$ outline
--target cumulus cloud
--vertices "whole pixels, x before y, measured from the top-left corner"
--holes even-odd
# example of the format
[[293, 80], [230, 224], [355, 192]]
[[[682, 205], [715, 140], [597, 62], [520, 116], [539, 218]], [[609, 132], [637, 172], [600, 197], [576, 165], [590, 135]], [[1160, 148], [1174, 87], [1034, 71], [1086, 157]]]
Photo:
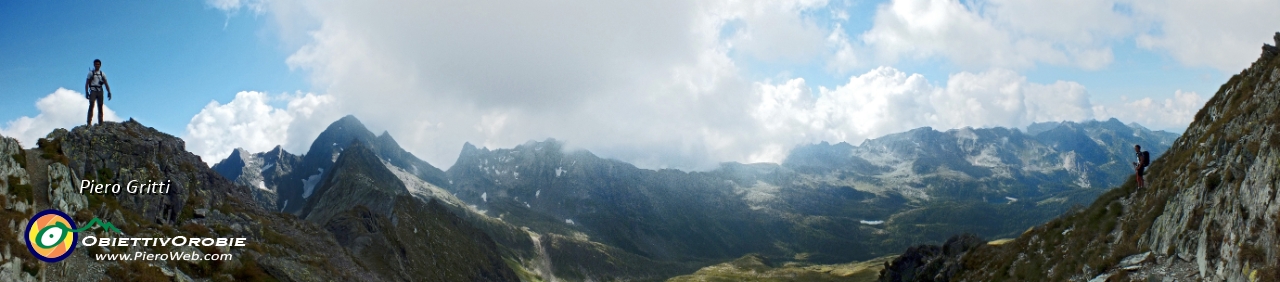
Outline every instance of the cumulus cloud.
[[[213, 164], [227, 157], [237, 147], [246, 149], [252, 152], [268, 151], [278, 145], [285, 145], [287, 150], [298, 152], [312, 141], [306, 137], [314, 138], [319, 132], [306, 127], [296, 128], [290, 126], [296, 123], [316, 123], [322, 117], [331, 123], [335, 118], [332, 96], [308, 94], [284, 95], [273, 97], [261, 92], [246, 91], [239, 92], [231, 102], [224, 104], [212, 101], [190, 120], [183, 137], [188, 143], [188, 149], [200, 156], [209, 164]], [[276, 108], [269, 103], [273, 100], [284, 100], [288, 102], [286, 108]]]
[[[659, 166], [688, 167], [714, 164], [716, 160], [737, 159], [738, 149], [719, 149], [742, 144], [722, 141], [750, 127], [743, 119], [751, 85], [740, 77], [720, 33], [722, 25], [741, 16], [728, 4], [685, 1], [608, 2], [592, 1], [531, 1], [496, 4], [482, 1], [458, 2], [420, 1], [407, 3], [285, 2], [269, 4], [268, 8], [307, 12], [319, 25], [306, 33], [309, 41], [287, 59], [291, 67], [309, 72], [315, 90], [334, 96], [336, 103], [373, 127], [387, 128], [408, 150], [443, 168], [452, 164], [464, 142], [493, 147], [510, 147], [527, 141], [553, 137], [604, 155]], [[825, 31], [815, 34], [818, 46], [824, 44]], [[322, 129], [327, 122], [305, 125]], [[789, 50], [777, 50], [782, 58]]]
[[[85, 124], [89, 102], [82, 93], [64, 88], [59, 88], [52, 93], [38, 100], [35, 105], [39, 112], [35, 117], [23, 116], [7, 122], [4, 127], [0, 129], [0, 135], [12, 137], [29, 147], [35, 146], [36, 140], [45, 136], [56, 128], [70, 128]], [[105, 106], [103, 117], [108, 121], [122, 121], [109, 106]], [[96, 106], [93, 119], [97, 120]]]
[[[298, 151], [341, 114], [354, 114], [372, 128], [387, 129], [409, 151], [444, 169], [453, 163], [464, 141], [487, 147], [509, 147], [546, 137], [569, 141], [568, 145], [648, 167], [709, 168], [722, 161], [778, 161], [797, 144], [821, 141], [858, 141], [918, 127], [1023, 126], [1032, 122], [1117, 117], [1179, 129], [1193, 113], [1174, 110], [1202, 99], [1194, 93], [1182, 93], [1167, 101], [1140, 99], [1107, 106], [1093, 103], [1085, 86], [1074, 82], [1032, 83], [1014, 70], [1046, 63], [1092, 69], [1104, 67], [1113, 60], [1109, 43], [1142, 30], [1127, 10], [1117, 8], [1115, 0], [1051, 1], [1039, 6], [1010, 1], [894, 0], [879, 6], [870, 31], [847, 31], [841, 22], [821, 23], [811, 17], [828, 4], [824, 1], [746, 2], [655, 1], [634, 2], [568, 1], [525, 1], [502, 3], [479, 1], [344, 2], [280, 0], [259, 5], [279, 24], [281, 38], [302, 39], [287, 61], [291, 68], [308, 72], [314, 91], [326, 94], [276, 98], [248, 91], [225, 105], [214, 102], [193, 119], [186, 135], [194, 150], [214, 162], [238, 146], [259, 152], [279, 143]], [[765, 61], [815, 63], [833, 73], [861, 72], [835, 88], [811, 86], [804, 78], [752, 81], [744, 76], [739, 54]], [[958, 72], [937, 82], [887, 66], [865, 71], [866, 66], [900, 59], [939, 56], [980, 71]], [[1151, 107], [1150, 111], [1120, 112], [1119, 107]], [[272, 99], [288, 99], [286, 108], [270, 107]], [[241, 9], [244, 4], [229, 2], [218, 9]], [[851, 17], [837, 12], [831, 17], [843, 21]]]

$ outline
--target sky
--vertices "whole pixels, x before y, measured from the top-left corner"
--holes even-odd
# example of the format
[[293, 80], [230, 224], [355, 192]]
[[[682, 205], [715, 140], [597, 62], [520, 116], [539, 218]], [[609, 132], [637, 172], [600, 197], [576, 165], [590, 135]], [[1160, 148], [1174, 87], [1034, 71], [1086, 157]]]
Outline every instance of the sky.
[[300, 155], [329, 123], [353, 114], [376, 133], [389, 132], [408, 151], [443, 169], [454, 163], [464, 143], [491, 148], [509, 148], [533, 140], [556, 138], [568, 146], [649, 168], [711, 169], [721, 162], [780, 162], [794, 146], [825, 141], [859, 144], [866, 139], [926, 126], [941, 130], [965, 127], [1024, 127], [1034, 122], [1118, 119], [1155, 129], [1181, 132], [1222, 83], [1254, 61], [1280, 27], [1280, 1], [1103, 0], [1037, 1], [980, 0], [592, 1], [356, 1], [216, 0], [131, 3], [51, 1], [3, 1], [0, 7], [0, 117], [0, 135], [17, 138], [26, 148], [55, 128], [68, 128], [84, 124], [83, 79], [98, 58], [113, 90], [107, 120], [133, 120], [185, 139], [187, 148], [212, 165], [238, 147], [259, 153], [279, 145]]

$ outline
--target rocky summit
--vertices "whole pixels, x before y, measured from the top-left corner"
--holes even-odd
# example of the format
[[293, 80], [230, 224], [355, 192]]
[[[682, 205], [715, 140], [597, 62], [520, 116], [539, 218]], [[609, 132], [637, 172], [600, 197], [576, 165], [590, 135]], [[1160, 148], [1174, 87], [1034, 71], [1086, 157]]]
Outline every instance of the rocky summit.
[[[1191, 281], [1280, 281], [1280, 156], [1280, 57], [1276, 56], [1274, 45], [1265, 45], [1260, 58], [1224, 84], [1197, 114], [1186, 131], [1163, 156], [1153, 161], [1147, 175], [1148, 187], [1138, 189], [1132, 180], [1102, 195], [1090, 205], [1028, 230], [1016, 239], [1003, 244], [978, 246], [958, 258], [959, 269], [953, 272], [924, 275], [941, 279], [885, 279], [891, 281]], [[1280, 32], [1275, 38], [1280, 45]]]
[[[334, 211], [331, 220], [319, 223], [265, 209], [254, 197], [253, 187], [234, 184], [205, 165], [199, 157], [186, 151], [184, 141], [131, 120], [121, 123], [109, 122], [99, 125], [56, 130], [40, 140], [35, 148], [26, 150], [12, 138], [0, 137], [0, 200], [5, 208], [0, 213], [0, 236], [5, 237], [0, 255], [0, 281], [466, 281], [507, 281], [519, 279], [498, 255], [493, 241], [435, 203], [402, 196], [393, 202], [395, 213], [371, 213], [365, 207], [348, 207]], [[95, 218], [119, 228], [119, 234], [102, 227], [83, 231], [78, 235], [111, 238], [246, 238], [246, 246], [86, 246], [81, 244], [65, 260], [52, 264], [39, 261], [25, 247], [26, 225], [35, 212], [53, 208], [71, 215], [78, 224], [86, 224]], [[230, 260], [98, 260], [97, 255], [134, 253], [158, 253], [231, 254]], [[167, 183], [168, 191], [131, 192], [126, 183], [133, 181]], [[94, 194], [77, 189], [86, 181], [108, 187], [120, 183], [122, 190]], [[430, 234], [429, 240], [408, 239], [409, 234]]]

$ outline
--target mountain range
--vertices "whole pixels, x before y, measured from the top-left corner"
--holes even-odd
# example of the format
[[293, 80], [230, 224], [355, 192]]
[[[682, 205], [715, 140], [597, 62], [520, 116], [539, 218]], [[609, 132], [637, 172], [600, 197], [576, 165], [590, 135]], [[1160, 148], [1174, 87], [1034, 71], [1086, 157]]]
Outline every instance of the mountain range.
[[[11, 223], [0, 234], [18, 235], [18, 226], [40, 208], [62, 209], [81, 223], [96, 217], [118, 225], [125, 236], [239, 236], [254, 242], [247, 248], [183, 248], [192, 252], [234, 254], [234, 262], [187, 261], [133, 262], [95, 260], [92, 254], [169, 251], [167, 249], [86, 247], [62, 263], [43, 268], [29, 253], [10, 251], [0, 276], [25, 279], [211, 280], [272, 278], [283, 280], [661, 280], [750, 254], [745, 261], [777, 261], [779, 265], [840, 263], [892, 255], [912, 244], [936, 242], [957, 231], [1007, 237], [1089, 200], [1125, 179], [1125, 173], [1094, 168], [1125, 167], [1130, 143], [1147, 144], [1158, 156], [1176, 135], [1114, 120], [1036, 124], [1037, 134], [1004, 128], [937, 130], [923, 128], [870, 140], [858, 145], [821, 143], [796, 147], [781, 165], [726, 163], [711, 171], [649, 170], [580, 150], [566, 150], [559, 140], [532, 141], [509, 149], [487, 149], [465, 143], [456, 163], [443, 171], [405, 151], [387, 132], [375, 136], [351, 115], [335, 122], [322, 132], [305, 155], [295, 155], [278, 147], [260, 154], [239, 150], [210, 168], [186, 149], [182, 140], [132, 121], [54, 131], [29, 150], [5, 137], [0, 167], [6, 207], [0, 216]], [[166, 195], [80, 194], [73, 189], [82, 179], [105, 183], [150, 180], [172, 182], [172, 191]], [[22, 242], [11, 242], [9, 250], [23, 250]]]
[[[577, 279], [608, 277], [646, 280], [667, 277], [750, 253], [811, 263], [832, 263], [862, 260], [893, 254], [910, 245], [944, 240], [950, 234], [965, 231], [996, 237], [1012, 237], [1028, 227], [1057, 216], [1074, 205], [1083, 205], [1131, 175], [1132, 144], [1142, 144], [1158, 157], [1178, 135], [1113, 120], [1033, 124], [1028, 130], [997, 128], [938, 130], [922, 128], [866, 141], [859, 145], [821, 143], [797, 147], [781, 164], [726, 163], [711, 171], [649, 170], [580, 150], [566, 150], [559, 140], [532, 141], [509, 149], [487, 149], [465, 144], [456, 162], [444, 172], [404, 151], [386, 132], [376, 136], [350, 115], [334, 123], [316, 139], [307, 155], [297, 156], [279, 149], [253, 155], [240, 150], [213, 167], [225, 177], [253, 191], [257, 199], [277, 199], [265, 206], [322, 224], [333, 214], [361, 205], [376, 213], [387, 213], [395, 197], [408, 195], [422, 201], [435, 200], [498, 239], [497, 243], [523, 271], [546, 278]], [[352, 147], [367, 155], [361, 165], [338, 165]], [[392, 183], [399, 179], [405, 190], [377, 188], [376, 183]], [[627, 257], [626, 262], [594, 261], [593, 256]], [[350, 175], [348, 166], [370, 173], [359, 176]], [[349, 190], [340, 196], [330, 195], [337, 186]], [[374, 179], [363, 186], [353, 179]]]
[[1134, 181], [1127, 181], [1101, 195], [1088, 206], [1073, 210], [999, 244], [984, 244], [972, 234], [953, 237], [946, 246], [915, 246], [892, 261], [881, 274], [880, 281], [1026, 281], [1031, 280], [1078, 281], [1280, 281], [1280, 200], [1280, 109], [1280, 35], [1278, 31], [1274, 37], [1276, 45], [1264, 44], [1262, 55], [1246, 69], [1230, 78], [1206, 103], [1188, 127], [1163, 156], [1152, 161], [1144, 187], [1138, 187]]

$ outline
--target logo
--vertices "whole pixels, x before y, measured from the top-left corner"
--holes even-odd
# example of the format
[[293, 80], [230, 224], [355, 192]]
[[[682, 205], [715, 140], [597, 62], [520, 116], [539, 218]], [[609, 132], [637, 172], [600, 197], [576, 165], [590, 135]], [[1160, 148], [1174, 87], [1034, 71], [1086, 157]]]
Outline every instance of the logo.
[[66, 214], [57, 210], [44, 210], [34, 215], [28, 224], [26, 231], [26, 244], [33, 255], [44, 262], [54, 263], [69, 257], [75, 248], [75, 244], [78, 234], [72, 231], [76, 229], [75, 221]]
[[40, 260], [50, 263], [58, 262], [69, 257], [76, 247], [75, 243], [79, 240], [78, 232], [84, 231], [96, 225], [110, 231], [120, 233], [119, 229], [115, 228], [111, 223], [95, 218], [82, 228], [77, 229], [77, 225], [71, 217], [60, 211], [51, 209], [42, 211], [34, 215], [29, 222], [26, 229], [26, 244], [30, 252]]

